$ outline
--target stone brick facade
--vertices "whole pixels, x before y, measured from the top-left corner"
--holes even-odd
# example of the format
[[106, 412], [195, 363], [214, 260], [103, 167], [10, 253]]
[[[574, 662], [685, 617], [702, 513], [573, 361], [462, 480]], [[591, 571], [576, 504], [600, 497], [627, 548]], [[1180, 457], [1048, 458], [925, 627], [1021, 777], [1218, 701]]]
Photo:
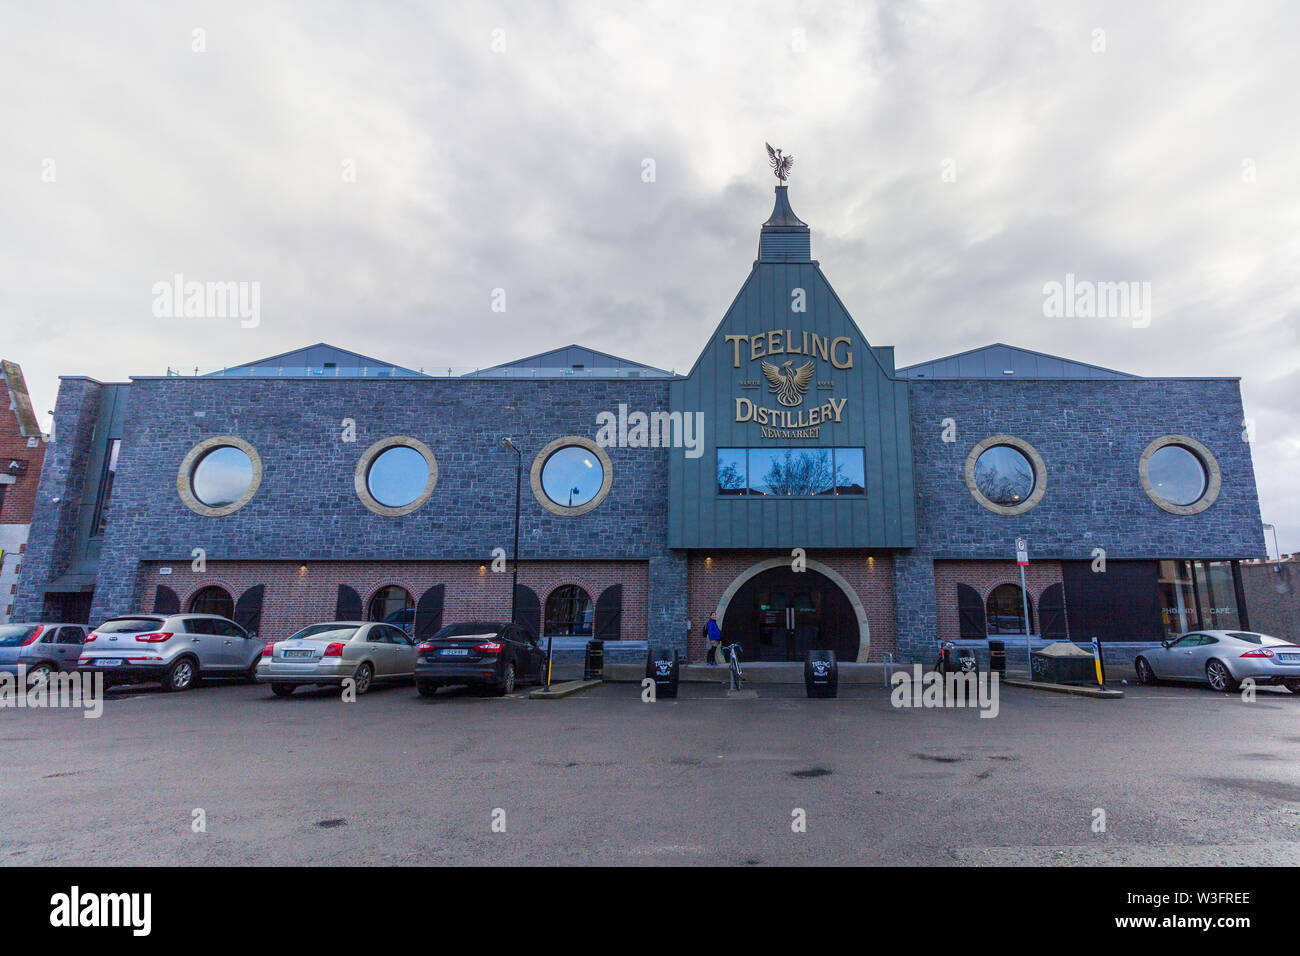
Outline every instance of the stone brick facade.
[[91, 453], [101, 384], [85, 377], [64, 377], [61, 381], [54, 411], [54, 432], [44, 457], [32, 517], [32, 528], [24, 560], [23, 579], [13, 602], [12, 617], [16, 620], [38, 620], [43, 616], [44, 604], [42, 589], [69, 569], [84, 490], [89, 480], [92, 495], [94, 482], [87, 477], [87, 461]]
[[[1032, 559], [1091, 559], [1093, 547], [1105, 548], [1108, 558], [1236, 558], [1264, 554], [1264, 542], [1249, 443], [1243, 441], [1243, 415], [1239, 383], [1232, 379], [1132, 379], [1124, 380], [913, 380], [909, 383], [918, 523], [918, 551], [942, 558], [1003, 560], [1014, 557], [1014, 539], [1021, 534], [1029, 539]], [[1137, 467], [1144, 448], [1154, 439], [1177, 432], [1203, 442], [1218, 460], [1223, 484], [1215, 504], [1196, 516], [1173, 515], [1157, 507], [1142, 489]], [[977, 502], [966, 487], [963, 470], [968, 453], [979, 441], [996, 434], [1010, 434], [1030, 443], [1044, 459], [1047, 472], [1046, 493], [1036, 507], [1013, 518], [992, 513]], [[944, 442], [945, 418], [954, 420], [957, 440]]]

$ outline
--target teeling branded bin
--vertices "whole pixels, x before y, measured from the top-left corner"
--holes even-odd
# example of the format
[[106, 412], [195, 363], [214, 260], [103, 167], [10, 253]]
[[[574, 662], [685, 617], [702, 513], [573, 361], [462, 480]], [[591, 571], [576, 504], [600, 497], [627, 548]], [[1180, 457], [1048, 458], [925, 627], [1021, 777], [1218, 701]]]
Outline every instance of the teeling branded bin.
[[1006, 673], [1006, 657], [1005, 642], [1000, 640], [989, 640], [988, 644], [989, 656], [989, 668], [991, 672], [995, 672], [1004, 677]]
[[603, 678], [603, 640], [594, 639], [587, 642], [584, 663], [584, 680], [595, 680]]
[[673, 698], [678, 697], [679, 675], [679, 656], [675, 649], [667, 647], [659, 647], [651, 650], [647, 655], [646, 676], [654, 680], [656, 697]]
[[837, 698], [838, 680], [838, 666], [835, 652], [830, 650], [810, 650], [806, 652], [804, 674], [806, 693], [809, 698]]

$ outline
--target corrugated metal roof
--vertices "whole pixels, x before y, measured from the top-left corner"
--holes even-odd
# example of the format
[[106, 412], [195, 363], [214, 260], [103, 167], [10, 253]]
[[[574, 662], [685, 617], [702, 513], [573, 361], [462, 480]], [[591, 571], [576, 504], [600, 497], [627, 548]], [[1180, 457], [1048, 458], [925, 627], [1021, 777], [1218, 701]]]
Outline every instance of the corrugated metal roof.
[[902, 368], [896, 373], [901, 377], [921, 379], [1136, 379], [1140, 376], [1000, 343], [990, 345]]

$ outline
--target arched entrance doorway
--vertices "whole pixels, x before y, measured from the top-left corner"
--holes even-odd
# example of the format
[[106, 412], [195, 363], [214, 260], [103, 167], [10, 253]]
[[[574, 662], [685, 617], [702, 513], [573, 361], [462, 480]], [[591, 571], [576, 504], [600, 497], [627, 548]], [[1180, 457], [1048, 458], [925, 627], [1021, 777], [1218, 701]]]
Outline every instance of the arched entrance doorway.
[[769, 567], [757, 566], [747, 578], [741, 576], [721, 601], [723, 636], [726, 643], [739, 642], [743, 647], [743, 659], [754, 661], [802, 661], [807, 650], [816, 649], [834, 650], [839, 661], [855, 662], [866, 649], [865, 620], [860, 603], [851, 600], [841, 584], [810, 566], [803, 572], [793, 572], [788, 560], [779, 559]]

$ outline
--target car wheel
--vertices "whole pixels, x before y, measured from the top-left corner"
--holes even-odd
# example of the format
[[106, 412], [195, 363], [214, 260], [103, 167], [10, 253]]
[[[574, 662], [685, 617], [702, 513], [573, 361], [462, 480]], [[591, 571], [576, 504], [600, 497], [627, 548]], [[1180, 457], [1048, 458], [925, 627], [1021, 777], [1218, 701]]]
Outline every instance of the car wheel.
[[47, 662], [41, 662], [31, 667], [27, 672], [27, 684], [29, 688], [34, 686], [39, 682], [48, 682], [54, 668]]
[[513, 663], [506, 663], [502, 678], [496, 690], [498, 696], [504, 696], [514, 692], [516, 683], [516, 678], [515, 667]]
[[435, 696], [437, 692], [437, 685], [429, 681], [416, 681], [416, 688], [420, 696], [430, 698]]
[[164, 690], [170, 692], [186, 691], [192, 687], [196, 678], [196, 666], [191, 658], [181, 658], [172, 664], [164, 674], [162, 685]]
[[1285, 681], [1285, 685], [1292, 694], [1300, 695], [1300, 681]]
[[540, 664], [537, 674], [537, 683], [541, 686], [545, 686], [547, 681], [547, 663], [544, 659]]
[[1239, 686], [1239, 682], [1234, 679], [1224, 664], [1216, 659], [1213, 659], [1206, 664], [1206, 677], [1213, 689], [1222, 692], [1235, 692]]
[[271, 688], [276, 697], [289, 697], [295, 692], [295, 685], [281, 682], [276, 682], [271, 684]]
[[1140, 657], [1135, 660], [1135, 668], [1137, 672], [1137, 678], [1140, 684], [1147, 685], [1152, 685], [1156, 683], [1156, 678], [1150, 665], [1145, 658]]
[[371, 664], [367, 662], [363, 662], [358, 668], [354, 676], [356, 694], [359, 696], [367, 693], [371, 686], [373, 679], [373, 668]]
[[256, 683], [257, 679], [256, 676], [260, 662], [260, 658], [252, 663], [245, 673], [245, 680], [249, 683]]

